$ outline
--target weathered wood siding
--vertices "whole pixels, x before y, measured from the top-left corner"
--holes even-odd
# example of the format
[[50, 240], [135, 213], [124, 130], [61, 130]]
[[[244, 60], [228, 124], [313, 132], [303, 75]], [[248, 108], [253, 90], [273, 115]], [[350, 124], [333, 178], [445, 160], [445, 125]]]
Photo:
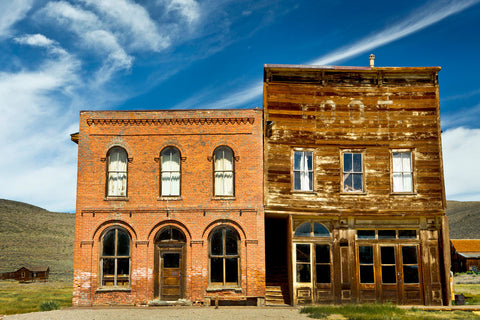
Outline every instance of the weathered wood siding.
[[[272, 67], [265, 70], [265, 95], [264, 99], [266, 134], [265, 145], [265, 197], [266, 209], [272, 211], [311, 212], [317, 214], [388, 214], [443, 214], [445, 207], [440, 137], [439, 106], [437, 76], [439, 68], [365, 68], [358, 70], [343, 70], [317, 69], [299, 70], [295, 68]], [[414, 194], [392, 194], [391, 171], [391, 151], [396, 149], [411, 149], [413, 154]], [[355, 149], [364, 153], [364, 194], [342, 193], [341, 151]], [[291, 176], [293, 148], [306, 148], [314, 151], [314, 193], [294, 193]]]

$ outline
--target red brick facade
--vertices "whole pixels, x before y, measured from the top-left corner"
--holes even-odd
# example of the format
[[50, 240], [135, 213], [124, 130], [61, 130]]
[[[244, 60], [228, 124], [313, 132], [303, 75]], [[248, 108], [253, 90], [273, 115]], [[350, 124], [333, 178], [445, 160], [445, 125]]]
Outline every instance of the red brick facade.
[[[78, 172], [75, 244], [73, 306], [83, 306], [109, 304], [145, 304], [162, 297], [161, 271], [158, 234], [168, 226], [183, 233], [185, 239], [181, 246], [171, 245], [163, 250], [173, 250], [181, 255], [180, 274], [180, 297], [193, 302], [204, 302], [210, 296], [230, 296], [234, 299], [265, 296], [265, 259], [263, 197], [263, 176], [262, 109], [243, 110], [134, 111], [81, 111], [78, 139]], [[175, 147], [180, 153], [180, 196], [161, 196], [161, 152], [167, 147]], [[233, 150], [233, 195], [215, 196], [214, 181], [214, 151], [224, 145]], [[109, 152], [113, 147], [119, 147], [126, 151], [126, 196], [107, 196]], [[237, 235], [237, 258], [212, 258], [210, 248], [211, 233], [224, 227]], [[116, 228], [127, 234], [130, 242], [128, 257], [113, 258], [106, 256], [104, 265], [100, 262], [107, 251], [102, 243], [104, 236]], [[115, 270], [115, 283], [102, 282], [102, 268], [120, 269], [121, 263], [129, 265], [120, 286], [120, 276]], [[224, 265], [223, 284], [211, 280], [212, 266]], [[237, 278], [232, 280], [225, 268], [233, 268], [231, 263], [238, 265]], [[166, 284], [171, 278], [163, 278]]]

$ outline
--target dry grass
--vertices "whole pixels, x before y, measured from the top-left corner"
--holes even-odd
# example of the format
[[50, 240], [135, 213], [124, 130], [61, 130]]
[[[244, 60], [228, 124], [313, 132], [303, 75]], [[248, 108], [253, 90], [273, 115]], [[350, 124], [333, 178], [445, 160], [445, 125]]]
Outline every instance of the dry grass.
[[0, 314], [6, 315], [11, 314], [25, 313], [41, 311], [40, 305], [45, 302], [54, 301], [58, 304], [60, 308], [71, 306], [72, 296], [72, 282], [54, 282], [21, 284], [14, 281], [0, 281]]

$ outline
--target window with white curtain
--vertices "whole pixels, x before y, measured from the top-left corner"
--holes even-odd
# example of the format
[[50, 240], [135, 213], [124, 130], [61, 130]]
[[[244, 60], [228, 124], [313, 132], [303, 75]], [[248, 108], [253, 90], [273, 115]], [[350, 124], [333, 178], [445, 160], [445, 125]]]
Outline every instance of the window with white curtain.
[[127, 196], [127, 152], [123, 148], [119, 147], [115, 147], [110, 149], [108, 153], [108, 161], [107, 184], [107, 196]]
[[313, 152], [309, 151], [294, 151], [294, 190], [305, 191], [313, 191]]
[[412, 165], [412, 152], [392, 152], [393, 173], [392, 171], [393, 179], [393, 192], [413, 192]]
[[161, 196], [180, 196], [180, 177], [181, 173], [180, 168], [180, 154], [179, 150], [173, 147], [169, 147], [164, 149], [161, 153]]
[[217, 148], [214, 152], [214, 196], [234, 196], [234, 172], [233, 155], [233, 151], [228, 147], [225, 146]]

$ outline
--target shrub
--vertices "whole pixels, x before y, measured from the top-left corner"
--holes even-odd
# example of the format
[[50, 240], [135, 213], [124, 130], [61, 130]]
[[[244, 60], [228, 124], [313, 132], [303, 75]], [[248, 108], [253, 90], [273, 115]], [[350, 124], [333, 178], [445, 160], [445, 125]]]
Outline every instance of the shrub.
[[59, 309], [59, 306], [57, 302], [55, 301], [46, 301], [48, 302], [43, 302], [40, 306], [41, 311], [48, 311], [55, 310]]

